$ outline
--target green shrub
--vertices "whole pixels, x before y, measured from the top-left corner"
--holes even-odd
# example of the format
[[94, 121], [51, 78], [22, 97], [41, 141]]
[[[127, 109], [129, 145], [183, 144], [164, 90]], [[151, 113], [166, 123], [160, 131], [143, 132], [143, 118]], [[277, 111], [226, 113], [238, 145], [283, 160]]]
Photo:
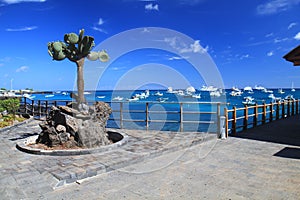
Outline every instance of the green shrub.
[[6, 110], [9, 114], [11, 114], [15, 115], [18, 110], [20, 106], [20, 100], [16, 98], [9, 98], [11, 99], [0, 100], [0, 112], [2, 112]]

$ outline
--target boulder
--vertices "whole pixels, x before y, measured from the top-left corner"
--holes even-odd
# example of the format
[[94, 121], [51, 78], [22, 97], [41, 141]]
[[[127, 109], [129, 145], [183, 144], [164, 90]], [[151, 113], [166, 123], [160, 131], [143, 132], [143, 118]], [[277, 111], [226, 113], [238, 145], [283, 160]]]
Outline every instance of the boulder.
[[108, 137], [106, 130], [106, 123], [112, 111], [110, 107], [107, 103], [100, 102], [96, 102], [93, 106], [89, 106], [85, 104], [78, 104], [79, 110], [66, 106], [52, 107], [46, 122], [41, 123], [40, 126], [42, 130], [37, 140], [37, 143], [42, 143], [51, 146], [62, 145], [66, 147], [74, 147], [74, 145], [89, 148], [97, 147], [103, 145], [107, 145], [111, 143]]

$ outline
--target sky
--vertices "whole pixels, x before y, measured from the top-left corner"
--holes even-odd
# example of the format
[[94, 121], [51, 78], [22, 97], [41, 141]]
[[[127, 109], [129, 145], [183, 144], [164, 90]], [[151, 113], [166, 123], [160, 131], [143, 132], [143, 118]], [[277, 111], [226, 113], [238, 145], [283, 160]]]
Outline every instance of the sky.
[[0, 88], [13, 89], [19, 89], [32, 88], [36, 90], [68, 90], [73, 89], [76, 82], [76, 64], [67, 60], [54, 62], [47, 52], [47, 42], [63, 40], [63, 34], [73, 32], [78, 33], [81, 28], [85, 29], [85, 34], [95, 37], [96, 50], [104, 48], [110, 56], [110, 61], [106, 63], [86, 61], [85, 66], [85, 80], [87, 89], [132, 89], [152, 87], [165, 87], [183, 88], [190, 85], [198, 89], [202, 86], [221, 82], [227, 88], [234, 86], [242, 88], [248, 86], [262, 85], [268, 88], [289, 88], [292, 84], [300, 89], [300, 67], [294, 67], [292, 63], [286, 61], [282, 57], [300, 44], [300, 0], [100, 0], [80, 0], [76, 1], [62, 0], [0, 0]]

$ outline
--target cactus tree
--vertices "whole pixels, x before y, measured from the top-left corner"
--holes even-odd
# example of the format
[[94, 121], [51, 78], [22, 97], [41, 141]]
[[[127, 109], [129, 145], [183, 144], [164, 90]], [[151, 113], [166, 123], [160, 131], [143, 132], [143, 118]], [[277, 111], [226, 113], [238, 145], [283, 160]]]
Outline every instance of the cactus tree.
[[81, 29], [78, 36], [76, 33], [70, 33], [64, 35], [64, 42], [60, 41], [50, 42], [48, 44], [48, 52], [51, 57], [55, 60], [59, 61], [63, 60], [67, 58], [71, 61], [76, 63], [77, 69], [77, 83], [78, 97], [77, 99], [78, 103], [85, 103], [84, 92], [84, 87], [83, 70], [85, 58], [86, 56], [90, 60], [94, 61], [98, 59], [103, 62], [108, 61], [109, 57], [105, 50], [97, 52], [91, 52], [92, 48], [95, 46], [94, 42], [94, 38], [90, 36], [84, 36], [84, 29]]

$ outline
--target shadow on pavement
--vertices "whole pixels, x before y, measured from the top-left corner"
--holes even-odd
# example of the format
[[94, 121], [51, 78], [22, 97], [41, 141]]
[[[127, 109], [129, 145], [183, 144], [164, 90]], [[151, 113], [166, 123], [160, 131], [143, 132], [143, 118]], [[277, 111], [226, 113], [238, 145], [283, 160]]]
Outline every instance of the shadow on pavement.
[[235, 135], [230, 136], [232, 137], [236, 137], [240, 138], [257, 140], [261, 141], [277, 143], [289, 145], [300, 146], [300, 115], [296, 115], [285, 119], [282, 119], [275, 121], [244, 131], [240, 132]]
[[272, 156], [274, 156], [288, 158], [296, 159], [300, 159], [300, 148], [286, 147], [284, 148]]

